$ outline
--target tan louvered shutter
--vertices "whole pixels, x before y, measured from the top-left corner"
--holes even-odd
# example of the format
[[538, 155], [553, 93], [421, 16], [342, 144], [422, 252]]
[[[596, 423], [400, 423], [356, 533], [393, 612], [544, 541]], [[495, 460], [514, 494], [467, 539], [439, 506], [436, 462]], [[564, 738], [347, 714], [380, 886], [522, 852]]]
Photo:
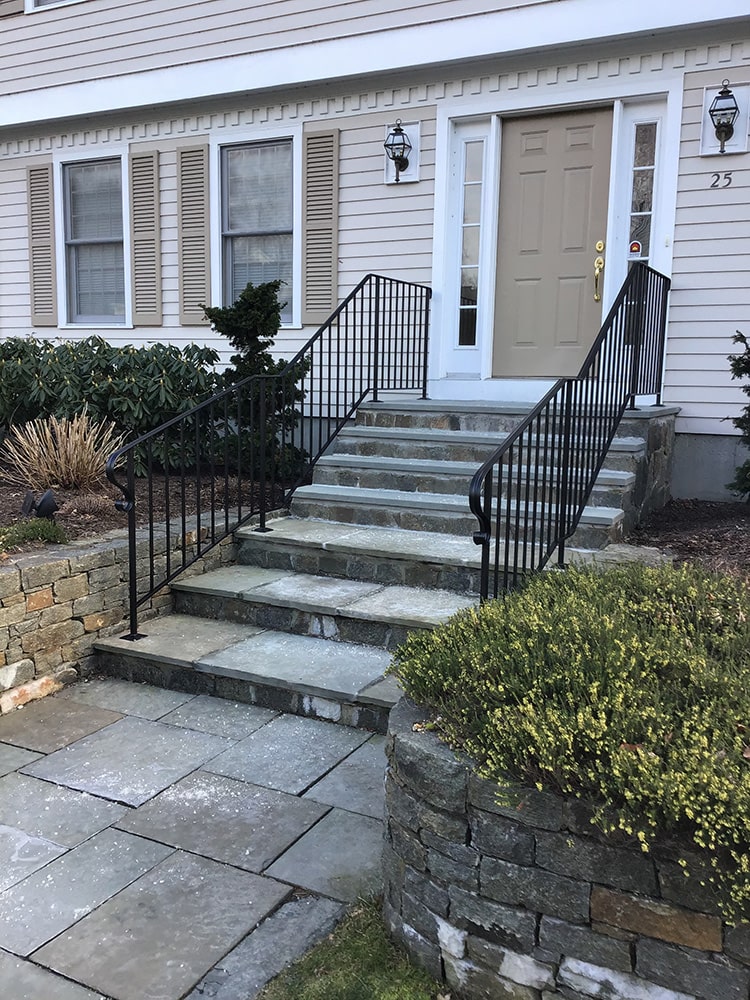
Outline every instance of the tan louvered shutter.
[[182, 148], [178, 150], [178, 230], [180, 321], [183, 325], [202, 325], [207, 323], [201, 305], [210, 303], [210, 268], [208, 182], [208, 146]]
[[51, 163], [28, 168], [28, 207], [31, 319], [32, 325], [46, 327], [57, 325], [55, 247], [54, 216], [53, 171]]
[[335, 130], [328, 132], [312, 132], [305, 135], [303, 141], [303, 185], [302, 216], [303, 220], [302, 319], [305, 324], [323, 323], [337, 305], [338, 279], [338, 188], [339, 166], [339, 132]]
[[131, 205], [132, 316], [134, 326], [159, 326], [162, 322], [161, 258], [159, 184], [159, 164], [157, 151], [131, 153], [129, 165]]
[[0, 18], [24, 13], [24, 0], [0, 0]]

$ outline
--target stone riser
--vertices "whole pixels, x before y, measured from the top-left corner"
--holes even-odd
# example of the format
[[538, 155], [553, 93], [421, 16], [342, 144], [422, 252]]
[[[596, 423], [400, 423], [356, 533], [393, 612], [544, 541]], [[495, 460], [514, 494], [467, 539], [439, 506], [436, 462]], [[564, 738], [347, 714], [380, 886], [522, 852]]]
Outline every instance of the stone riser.
[[[438, 511], [416, 511], [394, 506], [375, 507], [362, 504], [355, 505], [317, 500], [292, 499], [292, 513], [295, 517], [320, 519], [348, 524], [357, 524], [459, 535], [471, 537], [478, 527], [477, 519], [473, 515]], [[602, 548], [611, 542], [622, 540], [622, 529], [618, 526], [603, 527], [596, 525], [580, 524], [570, 541], [572, 545], [593, 548]], [[501, 527], [500, 538], [505, 535]]]
[[[198, 695], [203, 694], [271, 709], [275, 711], [323, 719], [379, 733], [386, 733], [390, 708], [372, 704], [362, 704], [339, 701], [334, 704], [305, 696], [300, 692], [281, 685], [263, 685], [256, 682], [198, 671], [182, 666], [99, 650], [96, 668], [104, 675]], [[339, 713], [338, 718], [332, 718], [331, 708]]]
[[249, 600], [201, 594], [192, 594], [175, 590], [174, 595], [175, 612], [206, 618], [230, 621], [280, 631], [323, 638], [333, 641], [348, 642], [392, 650], [402, 643], [410, 631], [418, 630], [416, 626], [406, 627], [391, 623], [365, 620], [338, 614], [334, 615], [310, 612], [288, 607], [253, 602]]
[[389, 428], [413, 428], [418, 427], [427, 429], [489, 433], [495, 433], [502, 437], [515, 429], [524, 418], [525, 414], [465, 413], [451, 413], [383, 410], [368, 407], [359, 409], [356, 420], [357, 426]]
[[280, 569], [315, 575], [335, 577], [389, 585], [397, 585], [446, 590], [464, 594], [479, 594], [479, 567], [465, 566], [400, 558], [377, 552], [367, 554], [291, 545], [275, 545], [271, 535], [255, 534], [238, 540], [238, 562], [242, 565], [250, 565], [273, 569]]
[[[390, 471], [370, 469], [356, 469], [325, 464], [316, 466], [314, 477], [315, 484], [403, 491], [408, 492], [468, 496], [470, 481], [463, 477], [446, 473], [422, 474], [405, 471]], [[589, 506], [623, 507], [627, 506], [627, 489], [615, 486], [596, 486], [589, 500]], [[546, 496], [537, 488], [537, 501], [555, 502], [556, 494], [553, 484], [549, 484]], [[510, 496], [517, 497], [519, 493], [514, 481]], [[519, 495], [525, 497], [525, 488]]]

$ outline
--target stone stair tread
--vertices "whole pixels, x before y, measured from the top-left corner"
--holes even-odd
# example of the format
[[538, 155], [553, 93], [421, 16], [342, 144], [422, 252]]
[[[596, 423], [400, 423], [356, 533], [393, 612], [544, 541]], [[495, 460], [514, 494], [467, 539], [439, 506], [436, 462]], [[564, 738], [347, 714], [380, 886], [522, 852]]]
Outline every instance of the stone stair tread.
[[[479, 444], [498, 447], [511, 432], [492, 432], [468, 430], [426, 428], [418, 427], [400, 427], [360, 425], [356, 424], [341, 431], [337, 439], [337, 447], [341, 447], [350, 439], [415, 441], [434, 444], [438, 443], [453, 444], [460, 442], [467, 444]], [[618, 452], [639, 451], [645, 450], [645, 444], [642, 438], [630, 436], [621, 436], [613, 439], [609, 450]], [[536, 440], [536, 436], [532, 436], [532, 442]]]
[[[253, 566], [236, 566], [229, 572], [224, 569], [209, 572], [195, 579], [175, 582], [172, 589], [184, 592], [215, 596], [229, 596], [246, 601], [290, 608], [323, 615], [339, 616], [417, 628], [431, 627], [445, 621], [455, 612], [475, 605], [477, 601], [462, 597], [450, 591], [428, 590], [412, 587], [394, 586], [284, 571], [261, 570], [262, 576]], [[217, 585], [216, 589], [211, 588], [214, 577]], [[263, 579], [267, 573], [272, 579]]]
[[[464, 475], [470, 480], [479, 467], [477, 462], [380, 456], [366, 456], [343, 453], [334, 453], [323, 457], [317, 462], [317, 467], [334, 468], [340, 467], [384, 471], [400, 471], [425, 474]], [[627, 486], [632, 484], [636, 478], [634, 472], [602, 468], [597, 479], [597, 485], [602, 486], [614, 485], [619, 486]], [[519, 471], [522, 475], [527, 466], [521, 466]]]
[[[357, 504], [362, 506], [387, 507], [402, 507], [416, 511], [436, 511], [463, 514], [469, 514], [468, 495], [423, 493], [384, 489], [380, 490], [319, 484], [300, 487], [295, 491], [294, 500]], [[591, 525], [613, 526], [623, 519], [624, 513], [620, 508], [601, 506], [585, 506], [581, 518], [581, 523]], [[515, 503], [511, 502], [510, 509], [515, 511]]]
[[[147, 636], [136, 641], [112, 638], [96, 641], [97, 650], [155, 662], [188, 667], [195, 671], [262, 685], [296, 691], [309, 697], [334, 701], [344, 699], [376, 704], [385, 704], [385, 693], [390, 685], [381, 685], [392, 656], [387, 651], [373, 647], [292, 634], [184, 615], [174, 614], [147, 622]], [[368, 700], [367, 690], [373, 689]]]
[[[445, 534], [414, 530], [373, 526], [362, 526], [315, 519], [285, 517], [268, 522], [272, 530], [262, 538], [279, 545], [290, 545], [336, 551], [353, 555], [379, 553], [406, 560], [418, 559], [437, 564], [446, 563], [451, 565], [479, 567], [481, 563], [481, 551], [468, 535]], [[251, 539], [258, 536], [250, 527], [242, 527], [236, 533], [237, 539]]]

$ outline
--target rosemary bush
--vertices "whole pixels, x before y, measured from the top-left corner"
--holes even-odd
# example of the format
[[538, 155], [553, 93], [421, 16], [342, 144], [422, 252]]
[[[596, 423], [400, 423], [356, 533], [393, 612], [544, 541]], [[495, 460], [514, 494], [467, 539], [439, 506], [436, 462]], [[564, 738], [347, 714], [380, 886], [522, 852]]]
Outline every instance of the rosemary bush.
[[509, 779], [593, 801], [596, 821], [606, 832], [625, 831], [646, 851], [664, 834], [703, 852], [728, 918], [748, 917], [750, 907], [750, 589], [739, 579], [716, 576], [692, 567], [650, 569], [636, 565], [604, 572], [574, 571], [540, 574], [523, 590], [458, 615], [431, 634], [415, 633], [396, 651], [394, 667], [409, 697], [435, 710], [444, 737], [474, 758], [482, 775], [503, 784]]

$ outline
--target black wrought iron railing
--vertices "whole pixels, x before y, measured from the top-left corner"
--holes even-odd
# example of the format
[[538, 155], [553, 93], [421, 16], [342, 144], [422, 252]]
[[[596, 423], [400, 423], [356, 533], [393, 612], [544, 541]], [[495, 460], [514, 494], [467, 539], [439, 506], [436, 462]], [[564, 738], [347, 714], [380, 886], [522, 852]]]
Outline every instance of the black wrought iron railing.
[[629, 273], [577, 377], [560, 379], [474, 475], [470, 488], [469, 505], [480, 523], [473, 540], [482, 547], [481, 594], [484, 599], [517, 586], [529, 573], [541, 570], [554, 554], [560, 566], [564, 565], [566, 540], [574, 533], [626, 408], [635, 405], [635, 396], [654, 396], [657, 406], [661, 400], [669, 279], [644, 264], [636, 263]]
[[[131, 640], [138, 638], [138, 610], [175, 577], [250, 520], [257, 519], [257, 530], [265, 531], [268, 512], [284, 507], [295, 488], [309, 477], [313, 465], [363, 401], [387, 390], [420, 390], [425, 396], [430, 288], [373, 274], [366, 276], [284, 368], [271, 376], [250, 376], [116, 451], [107, 461], [107, 478], [123, 493], [116, 506], [128, 513], [129, 553], [129, 615]], [[155, 502], [157, 488], [164, 493], [162, 505]]]

